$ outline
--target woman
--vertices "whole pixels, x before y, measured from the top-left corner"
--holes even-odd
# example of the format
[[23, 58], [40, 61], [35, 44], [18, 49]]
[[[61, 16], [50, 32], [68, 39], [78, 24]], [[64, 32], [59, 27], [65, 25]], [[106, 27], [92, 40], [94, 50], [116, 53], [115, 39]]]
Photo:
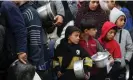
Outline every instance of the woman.
[[81, 19], [85, 18], [89, 19], [93, 19], [91, 18], [95, 19], [97, 24], [96, 23], [97, 26], [96, 27], [98, 30], [96, 37], [96, 38], [100, 35], [101, 29], [102, 26], [104, 22], [108, 20], [108, 17], [106, 13], [104, 13], [106, 12], [102, 10], [99, 4], [99, 1], [93, 0], [89, 0], [91, 1], [86, 1], [82, 2], [82, 5], [79, 10], [76, 17], [75, 24], [78, 28], [80, 25]]

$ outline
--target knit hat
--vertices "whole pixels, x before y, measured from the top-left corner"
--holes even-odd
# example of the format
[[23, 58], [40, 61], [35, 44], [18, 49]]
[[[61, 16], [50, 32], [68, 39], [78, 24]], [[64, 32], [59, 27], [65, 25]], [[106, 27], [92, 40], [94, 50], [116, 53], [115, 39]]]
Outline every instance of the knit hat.
[[114, 7], [111, 11], [109, 17], [110, 22], [115, 23], [119, 17], [123, 15], [124, 16], [126, 17], [124, 13], [118, 9]]
[[65, 32], [65, 39], [68, 39], [71, 34], [76, 31], [81, 32], [80, 29], [74, 26], [68, 26]]

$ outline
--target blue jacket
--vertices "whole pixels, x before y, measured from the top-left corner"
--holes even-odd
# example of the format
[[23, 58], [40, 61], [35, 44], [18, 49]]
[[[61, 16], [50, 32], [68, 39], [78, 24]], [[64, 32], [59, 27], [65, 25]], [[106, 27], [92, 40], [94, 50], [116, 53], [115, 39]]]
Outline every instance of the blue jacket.
[[46, 46], [46, 35], [43, 28], [42, 27], [41, 19], [40, 19], [39, 15], [35, 9], [28, 3], [30, 2], [27, 2], [25, 3], [21, 6], [20, 5], [20, 9], [23, 15], [25, 22], [28, 32], [28, 40], [27, 38], [28, 42], [27, 44], [28, 50], [28, 59], [32, 64], [36, 66], [38, 70], [46, 70], [48, 66], [46, 65], [49, 64], [48, 59], [49, 61], [49, 57]]
[[27, 46], [26, 47], [27, 43], [27, 28], [26, 30], [25, 25], [23, 17], [19, 9], [16, 5], [16, 4], [10, 1], [5, 1], [3, 2], [2, 2], [0, 10], [1, 13], [5, 15], [6, 21], [6, 27], [8, 31], [6, 31], [7, 33], [5, 34], [10, 33], [8, 34], [12, 35], [7, 37], [10, 44], [11, 44], [15, 47], [14, 50], [16, 50], [12, 52], [16, 53], [21, 52], [26, 52]]
[[125, 30], [126, 28], [129, 32], [133, 27], [133, 24], [132, 15], [131, 15], [129, 10], [125, 7], [122, 7], [121, 9], [122, 13], [123, 11], [126, 16], [126, 20], [127, 18], [126, 23], [124, 27]]

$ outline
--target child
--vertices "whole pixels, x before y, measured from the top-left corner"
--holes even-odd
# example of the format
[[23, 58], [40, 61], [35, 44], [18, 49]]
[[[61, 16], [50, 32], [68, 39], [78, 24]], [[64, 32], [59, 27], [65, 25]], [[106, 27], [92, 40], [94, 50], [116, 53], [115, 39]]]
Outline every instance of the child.
[[[90, 19], [82, 19], [81, 21], [80, 28], [82, 32], [81, 34], [81, 38], [79, 43], [81, 47], [82, 47], [87, 51], [90, 56], [92, 56], [98, 52], [104, 52], [104, 50], [98, 41], [99, 40], [94, 39], [95, 36], [97, 32], [97, 29], [95, 23], [96, 25], [96, 21], [93, 19], [88, 20]], [[94, 66], [91, 72], [91, 75], [90, 80], [100, 80], [98, 79], [104, 80], [104, 74], [98, 73], [103, 69], [99, 69]]]
[[56, 73], [57, 71], [58, 80], [77, 80], [74, 73], [73, 68], [73, 66], [74, 62], [79, 60], [85, 58], [86, 61], [90, 61], [89, 62], [88, 64], [84, 64], [89, 68], [92, 67], [92, 60], [87, 56], [89, 56], [87, 52], [79, 46], [79, 43], [78, 45], [80, 38], [79, 39], [80, 35], [80, 31], [77, 27], [71, 26], [69, 26], [66, 30], [65, 34], [65, 38], [62, 39], [60, 44], [57, 47], [55, 51], [55, 54], [53, 63], [54, 65]]
[[111, 10], [114, 8], [116, 8], [120, 10], [125, 14], [127, 18], [126, 17], [126, 22], [124, 26], [124, 29], [127, 29], [129, 31], [133, 28], [133, 24], [132, 21], [133, 23], [132, 16], [133, 15], [131, 15], [129, 10], [125, 7], [125, 3], [126, 5], [125, 1], [120, 1], [112, 0], [108, 0], [107, 2], [108, 6], [110, 9]]
[[114, 59], [114, 65], [113, 63], [112, 68], [109, 73], [109, 78], [110, 76], [111, 80], [118, 80], [117, 77], [118, 77], [117, 72], [119, 70], [121, 63], [121, 53], [119, 44], [114, 40], [114, 39], [117, 29], [116, 25], [112, 23], [107, 21], [108, 22], [105, 22], [102, 28], [102, 32], [98, 40], [99, 40], [99, 41], [104, 48], [111, 54]]
[[126, 17], [124, 13], [116, 8], [114, 8], [111, 10], [110, 17], [110, 22], [111, 22], [115, 23], [118, 28], [118, 30], [116, 34], [115, 39], [119, 44], [121, 49], [122, 55], [122, 61], [121, 66], [123, 74], [125, 72], [125, 68], [126, 64], [128, 64], [131, 59], [133, 51], [132, 52], [133, 48], [133, 45], [131, 37], [129, 31], [128, 31], [125, 29], [123, 29], [126, 22]]

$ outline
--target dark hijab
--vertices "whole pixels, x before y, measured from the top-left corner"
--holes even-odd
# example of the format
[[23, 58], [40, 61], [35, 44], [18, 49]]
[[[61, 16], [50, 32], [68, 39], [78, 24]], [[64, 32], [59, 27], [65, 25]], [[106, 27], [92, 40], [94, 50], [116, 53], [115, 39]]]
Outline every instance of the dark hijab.
[[98, 37], [99, 36], [101, 32], [101, 28], [104, 22], [108, 20], [108, 16], [105, 12], [105, 11], [101, 9], [100, 5], [98, 6], [96, 10], [93, 11], [89, 9], [89, 3], [91, 2], [87, 1], [84, 1], [81, 6], [82, 7], [78, 9], [80, 10], [78, 10], [75, 22], [75, 26], [80, 27], [81, 20], [84, 19], [95, 19], [97, 23], [96, 24], [97, 26], [96, 27], [98, 30], [96, 37]]

